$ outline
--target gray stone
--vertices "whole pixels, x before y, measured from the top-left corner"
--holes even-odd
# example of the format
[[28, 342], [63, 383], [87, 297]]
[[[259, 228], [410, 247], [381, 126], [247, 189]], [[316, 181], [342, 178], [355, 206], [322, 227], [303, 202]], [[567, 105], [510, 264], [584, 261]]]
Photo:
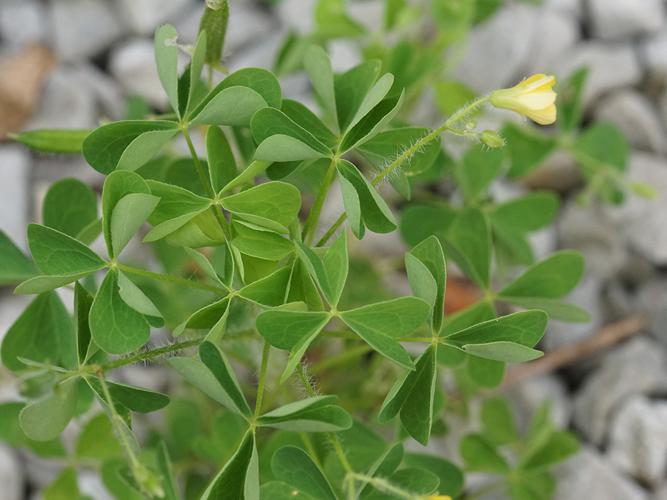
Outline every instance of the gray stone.
[[284, 32], [276, 31], [254, 44], [245, 46], [239, 49], [228, 58], [226, 66], [232, 71], [247, 67], [272, 67], [275, 60], [276, 54], [284, 37]]
[[108, 491], [103, 484], [99, 473], [86, 470], [78, 471], [78, 481], [80, 492], [84, 495], [96, 500], [112, 500], [115, 498], [110, 495]]
[[562, 79], [569, 77], [573, 72], [583, 67], [589, 67], [589, 76], [584, 92], [584, 103], [588, 105], [605, 93], [620, 88], [636, 85], [641, 81], [642, 73], [638, 59], [632, 47], [627, 45], [607, 44], [597, 41], [589, 41], [577, 45], [570, 50], [563, 53], [558, 61], [554, 66], [556, 74]]
[[89, 84], [81, 78], [80, 70], [66, 66], [62, 66], [57, 68], [50, 74], [43, 92], [38, 110], [28, 123], [26, 129], [53, 128], [90, 128], [97, 124], [97, 109], [95, 96]]
[[573, 303], [587, 311], [590, 316], [590, 321], [585, 323], [573, 323], [561, 321], [550, 321], [543, 342], [545, 350], [551, 351], [563, 346], [583, 340], [595, 334], [604, 322], [604, 306], [601, 295], [602, 285], [600, 280], [591, 276], [586, 276], [570, 295], [565, 298], [565, 302]]
[[620, 469], [644, 483], [656, 486], [663, 481], [667, 468], [667, 428], [665, 424], [667, 420], [667, 401], [652, 402], [643, 396], [632, 399], [624, 404], [612, 424], [610, 434], [610, 442], [606, 455]]
[[582, 179], [581, 172], [576, 162], [568, 152], [558, 150], [547, 157], [542, 164], [528, 174], [522, 181], [529, 187], [535, 189], [547, 189], [563, 193], [566, 193], [581, 183]]
[[7, 45], [19, 47], [27, 43], [47, 41], [48, 37], [47, 25], [43, 8], [37, 0], [4, 0], [0, 6], [0, 34]]
[[564, 13], [578, 17], [582, 15], [583, 8], [582, 4], [582, 0], [544, 0], [543, 4], [546, 8]]
[[478, 92], [483, 93], [516, 83], [522, 77], [521, 70], [530, 54], [532, 40], [535, 33], [536, 17], [540, 11], [536, 8], [514, 3], [504, 8], [488, 21], [473, 29], [457, 57], [461, 62], [455, 72], [454, 76], [464, 82]]
[[170, 0], [165, 2], [164, 0], [116, 0], [118, 4], [118, 8], [120, 15], [127, 19], [128, 23], [134, 32], [143, 35], [151, 35], [160, 24], [167, 22], [173, 23], [180, 18], [180, 16], [187, 7], [192, 4], [192, 0]]
[[114, 49], [111, 55], [109, 67], [111, 73], [124, 89], [127, 94], [141, 96], [150, 104], [162, 109], [167, 108], [167, 97], [161, 85], [155, 66], [153, 44], [150, 40], [142, 39], [133, 39]]
[[572, 412], [572, 405], [563, 382], [553, 375], [547, 375], [525, 380], [508, 390], [506, 394], [514, 409], [519, 429], [526, 429], [533, 416], [538, 412], [542, 405], [548, 402], [550, 406], [550, 416], [557, 427], [566, 428], [569, 424]]
[[70, 61], [85, 58], [98, 54], [123, 34], [124, 28], [119, 21], [111, 3], [105, 1], [91, 0], [61, 0], [50, 3], [52, 24], [54, 37], [55, 49], [60, 58]]
[[314, 20], [313, 11], [315, 4], [315, 0], [284, 0], [276, 4], [275, 11], [282, 24], [288, 28], [302, 34], [311, 33], [314, 29]]
[[633, 182], [640, 182], [646, 184], [654, 189], [656, 196], [651, 199], [646, 199], [636, 195], [628, 196], [625, 202], [619, 206], [607, 207], [608, 214], [617, 222], [621, 234], [626, 240], [629, 245], [655, 265], [667, 265], [667, 226], [665, 222], [665, 213], [667, 213], [667, 163], [663, 158], [641, 153], [636, 153], [631, 156], [627, 176]]
[[653, 500], [667, 500], [667, 484], [663, 484], [662, 486], [655, 490], [654, 494], [652, 497]]
[[535, 20], [535, 30], [525, 64], [522, 68], [522, 74], [527, 75], [551, 71], [562, 53], [571, 49], [581, 37], [581, 28], [577, 20], [572, 14], [552, 9], [543, 9], [540, 14]]
[[0, 228], [20, 247], [25, 249], [25, 230], [27, 223], [27, 211], [29, 204], [29, 191], [30, 159], [28, 153], [21, 148], [14, 146], [0, 146], [0, 169], [3, 179], [0, 183]]
[[641, 94], [632, 90], [620, 90], [603, 98], [596, 107], [594, 116], [597, 121], [607, 122], [616, 125], [633, 147], [641, 150], [664, 154], [666, 150], [665, 139], [665, 132], [656, 113], [652, 104]]
[[642, 285], [636, 295], [636, 301], [635, 308], [639, 311], [647, 314], [650, 322], [650, 329], [652, 334], [667, 348], [667, 279], [661, 278], [655, 278]]
[[663, 82], [667, 80], [667, 31], [663, 31], [642, 41], [639, 46], [639, 54], [650, 76], [654, 79]]
[[664, 2], [660, 0], [589, 0], [588, 4], [594, 36], [608, 40], [618, 40], [654, 32], [664, 26], [665, 16]]
[[611, 279], [619, 273], [628, 259], [628, 251], [620, 234], [618, 225], [612, 217], [607, 213], [606, 208], [596, 204], [584, 207], [572, 201], [565, 205], [556, 224], [559, 243], [561, 247], [573, 249], [582, 252], [585, 258], [587, 274], [603, 280]]
[[87, 64], [76, 68], [76, 73], [82, 84], [87, 85], [92, 92], [98, 106], [97, 110], [105, 119], [118, 120], [123, 118], [125, 111], [126, 100], [122, 90], [117, 82], [101, 71], [94, 66]]
[[610, 465], [596, 450], [590, 447], [584, 447], [579, 453], [568, 460], [562, 465], [557, 468], [558, 485], [554, 498], [558, 500], [576, 499], [597, 500], [647, 500], [648, 496], [645, 491]]
[[351, 17], [365, 27], [369, 32], [374, 33], [382, 32], [384, 21], [385, 2], [380, 0], [366, 0], [362, 2], [349, 2], [347, 5], [347, 10]]
[[646, 338], [636, 338], [618, 347], [605, 356], [600, 367], [588, 377], [576, 395], [574, 403], [574, 421], [578, 429], [594, 444], [601, 444], [607, 436], [609, 425], [614, 415], [631, 397], [642, 394], [658, 393], [667, 390], [667, 361], [663, 349], [653, 340]]
[[3, 500], [22, 500], [24, 491], [24, 475], [22, 466], [14, 451], [4, 444], [0, 444], [0, 484], [2, 487], [0, 491], [0, 498]]

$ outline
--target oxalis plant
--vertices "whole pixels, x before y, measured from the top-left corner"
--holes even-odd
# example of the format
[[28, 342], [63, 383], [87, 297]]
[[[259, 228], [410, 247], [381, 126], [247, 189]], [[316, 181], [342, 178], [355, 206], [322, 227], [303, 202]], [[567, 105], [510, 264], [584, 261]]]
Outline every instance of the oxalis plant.
[[[542, 74], [470, 101], [431, 130], [396, 120], [405, 92], [377, 60], [369, 60], [341, 74], [334, 74], [326, 51], [316, 44], [305, 48], [302, 61], [319, 106], [319, 115], [298, 101], [283, 98], [278, 79], [266, 69], [246, 68], [226, 75], [216, 87], [210, 83], [220, 64], [227, 14], [226, 3], [208, 6], [194, 47], [181, 47], [173, 26], [161, 26], [155, 34], [156, 68], [172, 109], [168, 115], [106, 123], [92, 131], [39, 130], [20, 134], [16, 139], [42, 152], [81, 153], [92, 168], [105, 175], [99, 219], [97, 194], [74, 178], [55, 182], [44, 199], [42, 223], [28, 226], [29, 259], [3, 234], [1, 240], [2, 284], [18, 284], [15, 293], [36, 296], [6, 334], [1, 349], [3, 365], [17, 376], [23, 401], [0, 406], [0, 438], [65, 464], [61, 474], [44, 492], [45, 498], [80, 498], [76, 471], [93, 467], [115, 498], [289, 499], [419, 499], [474, 498], [499, 489], [518, 499], [548, 499], [556, 487], [550, 468], [576, 451], [576, 439], [553, 425], [545, 405], [521, 431], [503, 398], [485, 398], [474, 416], [474, 396], [501, 383], [506, 364], [526, 362], [542, 356], [536, 347], [550, 318], [586, 321], [585, 311], [561, 301], [582, 277], [583, 261], [579, 254], [563, 250], [516, 273], [493, 274], [492, 257], [503, 248], [525, 249], [527, 234], [549, 222], [555, 212], [553, 196], [536, 193], [528, 204], [471, 204], [448, 211], [447, 223], [426, 213], [402, 223], [401, 231], [411, 246], [402, 262], [413, 296], [391, 298], [372, 274], [372, 265], [347, 254], [353, 239], [398, 230], [394, 213], [378, 190], [393, 187], [404, 194], [413, 176], [443, 158], [441, 139], [451, 133], [485, 145], [470, 152], [459, 186], [467, 197], [480, 194], [497, 174], [494, 156], [505, 143], [495, 130], [476, 130], [474, 118], [490, 106], [509, 109], [547, 126], [556, 120], [555, 78]], [[445, 317], [447, 260], [451, 260], [484, 291], [480, 302]], [[162, 363], [173, 375], [174, 391], [169, 395], [119, 382], [117, 369], [145, 362]], [[471, 417], [475, 431], [461, 438], [458, 457], [427, 451], [431, 436], [446, 434], [448, 418]], [[330, 227], [320, 221], [332, 185], [339, 184], [344, 210]], [[132, 240], [138, 233], [155, 257], [150, 267], [133, 265]], [[464, 472], [486, 472], [493, 478], [480, 489], [464, 487]], [[80, 429], [71, 446], [64, 447], [60, 437], [74, 418]], [[149, 345], [153, 328], [169, 338], [162, 346]], [[183, 139], [191, 156], [182, 159], [173, 144]], [[157, 422], [136, 415], [163, 410], [165, 418]], [[179, 50], [190, 55], [189, 65], [179, 75]], [[73, 298], [73, 317], [62, 299]], [[101, 232], [105, 244], [91, 249]]]

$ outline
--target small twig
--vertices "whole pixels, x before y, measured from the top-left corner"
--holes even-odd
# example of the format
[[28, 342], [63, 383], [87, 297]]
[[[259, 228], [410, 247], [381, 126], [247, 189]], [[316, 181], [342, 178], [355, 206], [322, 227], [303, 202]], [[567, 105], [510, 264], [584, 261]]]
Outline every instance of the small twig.
[[547, 354], [543, 357], [533, 362], [517, 366], [509, 371], [503, 383], [502, 388], [506, 388], [527, 379], [553, 372], [577, 361], [609, 348], [620, 342], [641, 332], [647, 326], [648, 322], [644, 316], [634, 315], [601, 328], [595, 335], [575, 343], [561, 347]]

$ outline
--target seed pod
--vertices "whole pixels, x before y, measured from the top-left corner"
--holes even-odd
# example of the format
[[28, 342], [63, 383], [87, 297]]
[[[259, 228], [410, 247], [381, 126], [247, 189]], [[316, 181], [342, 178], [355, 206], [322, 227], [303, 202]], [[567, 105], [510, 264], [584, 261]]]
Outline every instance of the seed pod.
[[490, 148], [500, 148], [505, 146], [505, 141], [497, 132], [490, 130], [486, 130], [482, 132], [482, 133], [480, 138], [483, 144], [484, 144]]
[[199, 32], [205, 31], [207, 40], [206, 63], [214, 66], [219, 65], [222, 58], [224, 43], [229, 17], [229, 9], [228, 0], [206, 0], [206, 7], [200, 22]]

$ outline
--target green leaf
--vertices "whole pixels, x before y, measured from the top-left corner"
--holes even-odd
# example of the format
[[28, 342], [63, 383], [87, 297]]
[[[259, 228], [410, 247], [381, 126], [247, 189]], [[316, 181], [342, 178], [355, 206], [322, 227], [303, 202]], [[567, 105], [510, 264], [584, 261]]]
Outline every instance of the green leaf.
[[88, 358], [89, 354], [95, 347], [91, 346], [91, 334], [89, 324], [89, 314], [93, 301], [93, 297], [79, 282], [75, 283], [74, 298], [74, 312], [77, 356], [79, 364], [84, 364]]
[[339, 128], [342, 131], [346, 131], [361, 108], [363, 102], [366, 98], [377, 79], [381, 68], [381, 63], [377, 60], [371, 60], [354, 67], [341, 75], [336, 76], [334, 82], [335, 98]]
[[160, 201], [159, 197], [142, 193], [130, 193], [121, 198], [114, 207], [111, 218], [110, 233], [111, 231], [111, 244], [114, 256], [118, 256], [130, 240], [148, 218]]
[[101, 126], [90, 133], [84, 141], [82, 151], [85, 159], [94, 169], [103, 174], [108, 174], [117, 168], [134, 170], [149, 161], [178, 131], [178, 126], [175, 122], [159, 120], [128, 120], [114, 122]]
[[389, 97], [380, 101], [357, 122], [345, 135], [341, 143], [340, 150], [347, 151], [360, 147], [378, 134], [387, 128], [402, 106], [404, 94], [402, 92], [396, 96]]
[[505, 375], [506, 364], [502, 362], [482, 358], [475, 356], [467, 356], [466, 361], [466, 372], [471, 381], [475, 384], [483, 388], [497, 388], [501, 383]]
[[155, 32], [154, 43], [155, 57], [159, 78], [165, 91], [168, 96], [172, 108], [178, 115], [179, 111], [178, 78], [178, 48], [177, 43], [178, 33], [172, 25], [166, 24], [159, 27]]
[[[259, 479], [257, 475], [257, 453], [255, 445], [255, 437], [253, 432], [247, 432], [235, 453], [211, 482], [201, 496], [201, 500], [236, 500], [244, 498], [248, 500], [257, 500], [259, 493]], [[256, 486], [256, 494], [248, 495], [249, 490], [254, 492]]]
[[475, 200], [483, 196], [486, 192], [490, 185], [499, 175], [503, 166], [505, 155], [502, 149], [487, 149], [480, 144], [469, 149], [463, 158], [462, 162], [458, 167], [456, 172], [459, 183], [466, 200]]
[[555, 149], [557, 144], [555, 139], [544, 134], [538, 134], [514, 124], [507, 124], [500, 133], [506, 139], [509, 157], [511, 165], [507, 175], [511, 178], [519, 178], [524, 176], [542, 164], [546, 159]]
[[492, 443], [496, 445], [501, 445], [513, 443], [519, 439], [519, 435], [510, 406], [505, 399], [498, 397], [493, 397], [485, 400], [482, 405], [481, 416], [484, 437]]
[[448, 229], [446, 236], [447, 248], [452, 259], [456, 261], [466, 274], [486, 290], [489, 286], [490, 276], [491, 252], [492, 252], [490, 230], [488, 222], [481, 210], [474, 208], [467, 208], [460, 212], [455, 218]]
[[36, 297], [8, 330], [3, 339], [1, 351], [3, 364], [13, 372], [26, 368], [19, 358], [23, 358], [42, 362], [65, 365], [73, 368], [76, 364], [75, 351], [73, 347], [75, 342], [71, 319], [61, 300], [55, 292], [46, 292]]
[[446, 336], [445, 339], [448, 344], [459, 347], [469, 348], [471, 344], [487, 344], [491, 342], [512, 342], [528, 347], [534, 347], [542, 337], [547, 323], [547, 315], [541, 311], [534, 310], [530, 311], [519, 312], [482, 322]]
[[66, 276], [92, 273], [105, 267], [105, 262], [90, 249], [77, 240], [56, 230], [36, 224], [29, 224], [28, 229], [28, 242], [35, 262], [40, 271], [48, 275], [57, 276]]
[[[382, 197], [354, 165], [346, 160], [338, 160], [337, 169], [343, 192], [343, 199], [346, 210], [350, 210], [352, 214], [351, 221], [360, 218], [364, 225], [371, 231], [378, 233], [388, 233], [396, 229], [396, 221], [391, 211]], [[352, 224], [352, 228], [358, 227], [358, 224]], [[359, 218], [355, 214], [359, 212]]]
[[[238, 414], [245, 415], [238, 409], [236, 400], [241, 401], [238, 396], [239, 392], [232, 382], [228, 378], [225, 383], [232, 388], [228, 389], [236, 394], [233, 399], [228, 390], [227, 386], [223, 386], [218, 380], [211, 370], [200, 360], [195, 358], [175, 357], [168, 360], [169, 365], [173, 368], [188, 382], [208, 396], [228, 409]], [[242, 402], [240, 404], [243, 408], [247, 405]]]
[[120, 271], [118, 273], [118, 288], [119, 294], [123, 301], [134, 310], [147, 317], [152, 326], [163, 326], [162, 315], [151, 300], [145, 295], [143, 291], [132, 282], [130, 278]]
[[210, 342], [205, 342], [200, 345], [199, 352], [201, 360], [209, 369], [234, 405], [234, 410], [243, 415], [249, 416], [251, 412], [250, 408], [241, 390], [234, 373], [221, 350], [217, 346]]
[[233, 154], [226, 136], [220, 127], [214, 126], [210, 126], [206, 134], [206, 147], [211, 184], [215, 192], [218, 193], [230, 182], [238, 175], [237, 165]]
[[292, 446], [286, 446], [276, 451], [271, 460], [271, 468], [273, 473], [276, 478], [294, 487], [299, 491], [318, 499], [325, 500], [336, 500], [336, 496], [331, 486], [321, 470], [305, 452], [299, 448]]
[[12, 285], [33, 277], [37, 272], [33, 264], [11, 240], [4, 231], [0, 230], [0, 286], [5, 285]]
[[442, 325], [444, 310], [444, 303], [446, 284], [446, 263], [441, 244], [435, 236], [431, 236], [412, 249], [405, 257], [406, 270], [411, 288], [414, 294], [432, 306], [432, 324], [434, 331], [439, 332]]
[[540, 309], [547, 313], [551, 319], [570, 322], [586, 323], [591, 320], [590, 314], [582, 308], [574, 304], [561, 302], [558, 300], [541, 298], [521, 297], [504, 297], [500, 300], [529, 309]]
[[386, 73], [376, 81], [365, 96], [364, 96], [351, 120], [347, 126], [347, 130], [352, 128], [374, 108], [382, 101], [392, 87], [394, 81], [394, 77], [391, 73]]
[[294, 246], [291, 241], [273, 232], [235, 220], [233, 220], [232, 225], [234, 232], [234, 237], [232, 241], [233, 246], [239, 251], [244, 254], [261, 259], [273, 261], [281, 260], [294, 251]]
[[[163, 394], [124, 384], [106, 381], [107, 386], [110, 394], [115, 403], [119, 403], [124, 407], [130, 410], [141, 413], [148, 413], [160, 410], [169, 404], [170, 398]], [[88, 383], [103, 401], [105, 398], [104, 393], [98, 378], [87, 378]]]
[[291, 275], [291, 267], [283, 267], [269, 275], [250, 284], [244, 287], [238, 291], [238, 295], [243, 298], [264, 306], [275, 307], [285, 303]]
[[248, 126], [253, 115], [259, 110], [268, 106], [280, 108], [282, 99], [280, 86], [275, 76], [269, 71], [258, 68], [245, 68], [229, 75], [213, 89], [192, 113], [190, 123], [196, 124]]
[[430, 313], [430, 306], [422, 300], [414, 297], [404, 297], [361, 307], [340, 313], [341, 319], [365, 341], [381, 354], [402, 366], [412, 370], [414, 366], [408, 354], [398, 341], [398, 339], [407, 335], [424, 323]]
[[615, 126], [605, 123], [599, 123], [592, 126], [579, 136], [574, 145], [574, 154], [576, 159], [582, 156], [587, 159], [602, 163], [606, 166], [621, 172], [626, 170], [629, 153], [629, 147], [627, 141], [621, 132]]
[[205, 61], [207, 50], [207, 34], [200, 32], [197, 38], [193, 51], [191, 62], [189, 68], [189, 80], [187, 102], [184, 115], [189, 116], [191, 111], [197, 103], [196, 100], [196, 93], [200, 82], [201, 74]]
[[20, 411], [19, 420], [22, 429], [28, 438], [38, 441], [46, 441], [54, 439], [60, 435], [74, 415], [76, 404], [76, 393], [77, 381], [74, 377], [54, 386], [53, 391], [35, 402], [29, 404]]
[[42, 498], [45, 500], [68, 500], [80, 498], [80, 492], [78, 487], [76, 470], [72, 467], [68, 467], [63, 469], [53, 482], [42, 491]]
[[291, 184], [277, 181], [273, 181], [258, 185], [236, 194], [221, 199], [223, 208], [249, 222], [274, 230], [286, 232], [286, 228], [297, 218], [301, 205], [301, 198], [299, 190]]
[[497, 341], [485, 343], [463, 345], [462, 350], [466, 353], [486, 359], [511, 363], [521, 363], [531, 361], [539, 358], [543, 356], [542, 352], [531, 348], [521, 344], [507, 341]]
[[442, 242], [445, 233], [449, 228], [457, 215], [457, 211], [448, 205], [442, 204], [435, 205], [415, 204], [409, 204], [401, 214], [400, 229], [401, 236], [406, 243], [412, 246], [416, 245], [431, 235], [437, 235]]
[[110, 420], [106, 414], [100, 413], [92, 418], [86, 423], [78, 437], [76, 444], [75, 453], [76, 457], [84, 459], [91, 459], [104, 461], [114, 458], [121, 458], [123, 455], [123, 451], [114, 433]]
[[565, 296], [575, 287], [581, 278], [584, 268], [584, 259], [580, 253], [572, 251], [560, 251], [527, 269], [522, 275], [499, 292], [498, 297], [511, 297], [516, 298], [525, 297], [529, 299], [538, 298], [556, 299]]
[[336, 307], [338, 303], [347, 278], [349, 265], [347, 251], [347, 242], [345, 233], [338, 239], [335, 244], [328, 248], [324, 254], [320, 257], [314, 250], [300, 243], [297, 246], [302, 261], [332, 307]]
[[295, 499], [302, 500], [318, 500], [289, 484], [279, 481], [272, 481], [263, 482], [261, 486], [260, 499], [263, 500], [291, 500]]
[[132, 193], [150, 194], [150, 189], [145, 181], [138, 174], [127, 171], [115, 171], [108, 175], [104, 183], [102, 195], [103, 229], [107, 250], [110, 256], [114, 256], [112, 241], [111, 227], [113, 211], [120, 200], [125, 196]]
[[352, 425], [352, 419], [346, 411], [337, 405], [328, 404], [337, 398], [333, 396], [316, 396], [282, 406], [263, 415], [257, 421], [259, 426], [270, 427], [297, 432], [334, 432], [349, 429]]
[[12, 139], [25, 145], [34, 150], [49, 153], [80, 153], [82, 148], [83, 141], [90, 132], [88, 129], [38, 129], [34, 130], [25, 131], [15, 135], [9, 135]]
[[353, 37], [363, 34], [365, 31], [364, 27], [351, 18], [345, 11], [345, 4], [344, 0], [319, 0], [316, 4], [314, 13], [317, 30], [317, 34], [325, 39], [332, 38], [340, 38]]
[[297, 101], [289, 99], [284, 99], [282, 105], [281, 111], [289, 118], [303, 129], [307, 131], [329, 149], [334, 148], [339, 140], [320, 119], [317, 115], [316, 115], [305, 105]]
[[161, 475], [161, 482], [164, 492], [164, 498], [167, 500], [178, 500], [182, 498], [176, 479], [174, 476], [174, 468], [170, 458], [168, 449], [165, 442], [161, 441], [157, 448], [156, 459], [158, 469]]
[[[403, 446], [402, 443], [397, 443], [386, 450], [371, 466], [367, 473], [368, 476], [382, 478], [388, 477], [394, 473], [400, 464], [404, 454]], [[376, 491], [370, 484], [366, 484], [361, 490], [359, 494], [359, 499], [366, 499]]]
[[509, 466], [505, 460], [485, 438], [478, 434], [469, 434], [463, 438], [460, 444], [460, 452], [464, 462], [466, 470], [474, 472], [487, 472], [505, 475], [509, 470]]
[[537, 230], [542, 228], [553, 222], [558, 212], [559, 204], [558, 196], [551, 192], [534, 192], [521, 197], [516, 198], [496, 206], [490, 214], [490, 220], [493, 225], [511, 229], [524, 233]]
[[558, 90], [559, 104], [558, 102], [559, 115], [558, 126], [565, 131], [572, 131], [579, 126], [583, 115], [583, 92], [589, 76], [589, 69], [584, 66], [573, 73], [563, 87]]
[[549, 436], [547, 440], [540, 446], [531, 450], [528, 454], [523, 457], [520, 463], [520, 468], [527, 471], [539, 471], [553, 466], [574, 454], [579, 450], [579, 443], [574, 435], [566, 431], [554, 431]]
[[407, 432], [416, 440], [425, 446], [428, 442], [433, 424], [435, 392], [438, 382], [437, 360], [436, 349], [430, 345], [419, 358], [415, 364], [415, 370], [408, 373], [406, 377], [396, 383], [388, 395], [383, 404], [378, 417], [380, 422], [387, 422], [400, 412], [400, 419]]
[[118, 271], [112, 270], [107, 273], [96, 295], [91, 308], [89, 317], [91, 334], [96, 344], [105, 351], [112, 354], [125, 354], [137, 350], [148, 341], [150, 332], [149, 324], [144, 316], [128, 306], [121, 297], [118, 287]]
[[97, 221], [97, 197], [90, 187], [76, 179], [68, 178], [55, 182], [48, 190], [42, 206], [42, 219], [44, 225], [90, 244], [93, 240], [83, 240], [81, 237], [91, 225]]
[[262, 313], [257, 317], [256, 326], [259, 333], [274, 347], [290, 351], [287, 365], [281, 377], [280, 382], [284, 382], [292, 373], [309, 346], [319, 333], [330, 320], [330, 314], [323, 312], [308, 311], [272, 310]]
[[321, 103], [329, 117], [336, 121], [337, 117], [336, 108], [336, 98], [334, 88], [334, 76], [330, 60], [325, 50], [316, 45], [311, 45], [306, 49], [303, 60], [303, 64], [312, 84], [315, 93], [319, 98]]
[[207, 305], [194, 312], [184, 323], [180, 325], [174, 330], [173, 335], [176, 337], [182, 334], [185, 329], [214, 329], [217, 334], [219, 329], [224, 328], [229, 312], [230, 300], [227, 296], [220, 300]]
[[463, 488], [464, 481], [463, 474], [459, 467], [448, 460], [435, 456], [423, 454], [411, 453], [404, 454], [403, 463], [408, 467], [414, 467], [427, 470], [434, 474], [439, 478], [440, 482], [438, 489], [439, 493], [450, 495], [454, 497], [458, 495]]
[[[254, 156], [255, 160], [274, 161], [292, 161], [331, 156], [331, 150], [308, 131], [299, 125], [280, 110], [272, 108], [266, 108], [257, 112], [253, 117], [251, 123], [252, 134], [258, 146]], [[288, 146], [295, 150], [284, 149]]]
[[443, 114], [448, 116], [454, 113], [476, 98], [477, 96], [475, 92], [463, 83], [456, 81], [450, 80], [437, 82], [434, 87], [435, 91], [435, 96], [438, 107]]

